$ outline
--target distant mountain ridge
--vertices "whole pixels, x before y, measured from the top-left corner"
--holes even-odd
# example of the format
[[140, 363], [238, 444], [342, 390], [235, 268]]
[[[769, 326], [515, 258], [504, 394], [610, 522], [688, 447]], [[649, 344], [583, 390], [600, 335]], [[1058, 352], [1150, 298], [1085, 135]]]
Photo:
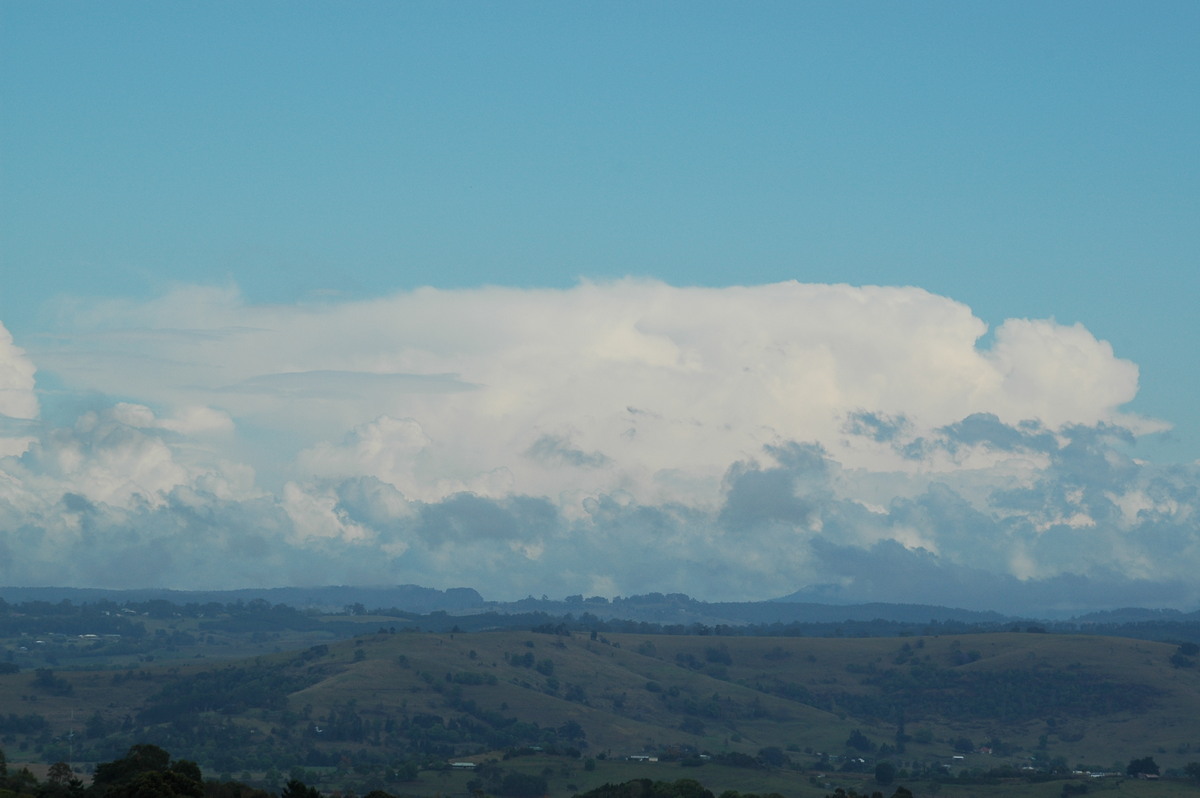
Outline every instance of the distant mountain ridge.
[[[881, 621], [910, 624], [934, 622], [995, 625], [1040, 619], [934, 605], [911, 604], [823, 602], [814, 600], [809, 588], [774, 600], [742, 602], [706, 602], [681, 594], [652, 593], [614, 598], [571, 596], [561, 600], [529, 597], [511, 602], [488, 601], [473, 587], [438, 589], [409, 584], [390, 586], [344, 586], [251, 588], [233, 590], [193, 591], [148, 588], [127, 590], [60, 587], [0, 587], [0, 599], [12, 603], [35, 601], [85, 603], [163, 600], [178, 604], [230, 603], [260, 601], [325, 612], [340, 612], [350, 607], [360, 611], [391, 609], [420, 614], [442, 612], [457, 616], [488, 612], [504, 614], [539, 613], [555, 616], [591, 616], [603, 620], [624, 620], [670, 625], [732, 626], [801, 623], [833, 623]], [[1084, 614], [1070, 620], [1080, 624], [1162, 623], [1200, 621], [1200, 612], [1182, 613], [1176, 610], [1130, 608]]]
[[464, 587], [441, 590], [414, 585], [360, 587], [346, 586], [255, 588], [220, 591], [186, 591], [166, 589], [136, 589], [124, 590], [89, 588], [43, 587], [0, 587], [0, 599], [13, 603], [32, 601], [60, 602], [65, 599], [75, 603], [109, 601], [113, 602], [163, 600], [178, 604], [232, 603], [263, 600], [273, 604], [283, 604], [302, 609], [315, 609], [328, 612], [359, 604], [368, 609], [393, 608], [415, 613], [470, 610], [484, 607], [488, 604], [476, 590]]

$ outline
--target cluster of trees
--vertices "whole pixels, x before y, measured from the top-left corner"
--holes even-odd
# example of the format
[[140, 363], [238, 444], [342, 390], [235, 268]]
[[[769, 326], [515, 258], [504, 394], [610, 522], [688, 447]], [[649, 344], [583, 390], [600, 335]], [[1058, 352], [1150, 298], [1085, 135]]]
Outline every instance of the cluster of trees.
[[53, 695], [67, 696], [73, 694], [73, 687], [68, 681], [56, 675], [52, 669], [46, 668], [37, 668], [35, 672], [35, 677], [31, 685], [37, 689]]
[[139, 717], [142, 723], [153, 724], [196, 713], [215, 711], [228, 715], [240, 713], [252, 708], [281, 711], [287, 709], [287, 696], [314, 683], [321, 677], [294, 663], [278, 663], [269, 665], [233, 666], [198, 673], [169, 683], [151, 697]]
[[1179, 645], [1177, 649], [1170, 658], [1171, 665], [1177, 668], [1195, 668], [1197, 665], [1196, 657], [1200, 652], [1200, 646], [1193, 642], [1186, 642]]
[[26, 768], [10, 773], [4, 752], [0, 749], [0, 794], [8, 793], [19, 798], [273, 798], [268, 792], [236, 782], [205, 781], [199, 768], [193, 761], [174, 759], [166, 751], [154, 745], [140, 744], [130, 748], [123, 757], [97, 765], [91, 782], [88, 786], [63, 762], [52, 764], [44, 781], [40, 781]]

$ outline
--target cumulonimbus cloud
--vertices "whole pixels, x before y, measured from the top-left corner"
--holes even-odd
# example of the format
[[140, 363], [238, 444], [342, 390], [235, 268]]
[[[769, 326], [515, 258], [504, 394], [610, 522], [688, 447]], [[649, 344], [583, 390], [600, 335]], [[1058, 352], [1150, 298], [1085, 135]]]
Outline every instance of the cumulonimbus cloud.
[[[4, 545], [29, 553], [72, 550], [108, 536], [114, 549], [154, 540], [163, 564], [195, 550], [189, 538], [206, 528], [228, 547], [249, 547], [274, 564], [272, 581], [411, 581], [439, 586], [468, 583], [496, 594], [678, 590], [706, 597], [758, 597], [826, 579], [847, 580], [830, 545], [887, 554], [893, 544], [956, 568], [980, 568], [1008, 579], [1047, 579], [1091, 566], [1068, 548], [1083, 541], [1128, 558], [1132, 575], [1152, 574], [1153, 549], [1136, 537], [1148, 518], [1195, 549], [1195, 518], [1185, 475], [1167, 479], [1120, 453], [1126, 438], [1158, 427], [1121, 409], [1137, 394], [1137, 368], [1083, 328], [1041, 320], [1008, 320], [981, 346], [986, 326], [963, 304], [919, 289], [793, 284], [691, 289], [633, 279], [561, 290], [493, 288], [413, 291], [368, 301], [289, 306], [252, 306], [231, 288], [185, 287], [143, 303], [75, 301], [50, 344], [26, 345], [27, 355], [0, 338], [0, 360], [23, 367], [0, 386], [16, 391], [10, 405], [34, 419], [33, 363], [69, 390], [122, 398], [93, 416], [49, 421], [24, 458], [3, 460], [0, 515], [10, 531]], [[190, 580], [230, 578], [230, 571], [186, 569]], [[1094, 461], [1127, 464], [1103, 471]]]

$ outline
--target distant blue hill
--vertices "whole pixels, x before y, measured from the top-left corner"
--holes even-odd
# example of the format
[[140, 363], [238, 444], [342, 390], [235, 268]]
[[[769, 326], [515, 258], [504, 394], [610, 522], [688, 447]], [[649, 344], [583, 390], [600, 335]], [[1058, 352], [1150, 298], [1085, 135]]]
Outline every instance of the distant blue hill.
[[[907, 625], [956, 624], [995, 628], [1010, 624], [1025, 624], [1032, 618], [934, 605], [848, 602], [837, 600], [836, 592], [809, 588], [771, 601], [706, 603], [683, 594], [654, 593], [609, 599], [574, 596], [561, 600], [527, 598], [510, 602], [487, 601], [476, 589], [463, 587], [441, 590], [414, 585], [389, 586], [337, 586], [256, 588], [220, 591], [188, 591], [161, 589], [122, 590], [58, 587], [0, 587], [0, 599], [10, 603], [69, 601], [74, 604], [108, 601], [116, 603], [164, 600], [177, 605], [263, 601], [329, 613], [393, 610], [422, 615], [442, 612], [456, 617], [486, 613], [505, 615], [539, 613], [549, 616], [631, 621], [668, 626], [756, 626], [799, 624], [882, 623]], [[1108, 627], [1127, 624], [1155, 625], [1159, 624], [1200, 623], [1200, 612], [1130, 608], [1085, 614], [1066, 622], [1075, 626]], [[815, 600], [828, 592], [833, 601]]]
[[414, 613], [426, 613], [438, 611], [459, 611], [483, 608], [487, 604], [479, 593], [471, 588], [451, 588], [444, 591], [415, 585], [361, 587], [343, 586], [263, 588], [220, 591], [183, 591], [163, 589], [142, 589], [120, 590], [54, 587], [0, 587], [0, 599], [13, 603], [36, 601], [84, 603], [165, 600], [177, 604], [233, 603], [259, 600], [306, 609], [336, 612], [357, 604], [367, 609], [392, 608]]

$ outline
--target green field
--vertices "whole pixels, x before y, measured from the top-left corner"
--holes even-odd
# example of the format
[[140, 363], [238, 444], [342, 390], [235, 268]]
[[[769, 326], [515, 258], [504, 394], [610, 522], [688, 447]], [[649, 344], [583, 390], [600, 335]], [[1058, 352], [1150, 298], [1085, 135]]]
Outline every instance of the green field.
[[[406, 632], [394, 618], [355, 618], [369, 633], [341, 642], [320, 632], [219, 637], [168, 619], [154, 623], [182, 643], [135, 662], [115, 656], [75, 659], [77, 670], [38, 668], [0, 675], [0, 741], [11, 763], [69, 761], [79, 769], [118, 757], [133, 742], [151, 742], [200, 763], [206, 772], [275, 786], [300, 773], [322, 786], [407, 794], [467, 795], [484, 780], [477, 774], [440, 769], [449, 761], [465, 760], [544, 777], [552, 795], [567, 795], [630, 778], [697, 779], [718, 794], [726, 790], [820, 798], [838, 787], [868, 793], [895, 789], [874, 782], [874, 764], [887, 760], [914, 793], [953, 796], [1061, 796], [1063, 778], [1031, 784], [1027, 768], [1119, 772], [1133, 759], [1151, 755], [1167, 776], [1200, 759], [1200, 669], [1172, 664], [1175, 645], [1118, 638], [1017, 633], [861, 639], [638, 635], [547, 634], [519, 631], [431, 634]], [[1190, 783], [1075, 777], [1093, 793], [1137, 796], [1198, 794]], [[505, 751], [550, 745], [546, 752], [505, 759]], [[658, 762], [628, 762], [629, 755], [655, 756]], [[740, 767], [723, 761], [741, 754]], [[761, 759], [772, 748], [778, 762]]]

